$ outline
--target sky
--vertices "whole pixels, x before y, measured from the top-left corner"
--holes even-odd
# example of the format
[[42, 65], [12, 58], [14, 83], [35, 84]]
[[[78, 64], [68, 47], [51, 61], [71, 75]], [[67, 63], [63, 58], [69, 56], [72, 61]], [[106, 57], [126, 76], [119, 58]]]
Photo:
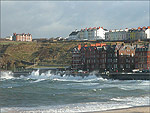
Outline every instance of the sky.
[[146, 26], [146, 27], [150, 25], [149, 19], [150, 19], [149, 15], [150, 11], [150, 1], [1, 1], [1, 37], [4, 37], [3, 38], [7, 36], [13, 35], [13, 33], [31, 33], [33, 38], [39, 38], [64, 37], [68, 37], [70, 33], [76, 29], [79, 30], [86, 28], [93, 27], [103, 27], [108, 30], [113, 29], [117, 29], [134, 28]]

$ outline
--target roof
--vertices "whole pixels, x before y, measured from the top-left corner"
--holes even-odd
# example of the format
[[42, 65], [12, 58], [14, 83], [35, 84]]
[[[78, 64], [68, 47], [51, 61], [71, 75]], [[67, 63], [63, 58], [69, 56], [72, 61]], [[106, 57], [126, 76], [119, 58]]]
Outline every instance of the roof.
[[77, 31], [73, 31], [70, 35], [69, 33], [69, 36], [73, 35], [77, 35], [79, 32], [80, 31], [75, 32]]
[[121, 47], [120, 50], [124, 50], [128, 47], [130, 47], [133, 51], [134, 49], [134, 47], [130, 45], [125, 45]]
[[109, 30], [105, 29], [103, 30], [107, 31]]
[[97, 50], [102, 51], [102, 50], [106, 50], [106, 47], [104, 46], [100, 47], [97, 47]]
[[18, 34], [14, 33], [13, 35], [17, 35], [21, 36], [25, 35], [30, 36], [32, 34], [27, 33], [29, 34], [21, 33], [23, 34]]
[[136, 48], [136, 51], [150, 51], [150, 44], [146, 45], [144, 45]]

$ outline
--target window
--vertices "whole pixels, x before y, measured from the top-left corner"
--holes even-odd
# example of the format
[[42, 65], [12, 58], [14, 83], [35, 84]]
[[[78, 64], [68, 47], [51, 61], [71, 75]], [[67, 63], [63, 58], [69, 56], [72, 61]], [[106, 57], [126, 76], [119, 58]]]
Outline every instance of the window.
[[94, 58], [94, 62], [95, 64], [95, 60]]
[[130, 60], [128, 59], [126, 59], [126, 62], [130, 62]]
[[126, 68], [130, 68], [130, 64], [126, 64]]
[[117, 58], [116, 60], [115, 58], [113, 62], [117, 62]]
[[117, 68], [117, 64], [114, 64], [114, 68]]
[[123, 68], [123, 64], [120, 64], [120, 68]]
[[135, 64], [135, 68], [138, 68], [138, 64]]

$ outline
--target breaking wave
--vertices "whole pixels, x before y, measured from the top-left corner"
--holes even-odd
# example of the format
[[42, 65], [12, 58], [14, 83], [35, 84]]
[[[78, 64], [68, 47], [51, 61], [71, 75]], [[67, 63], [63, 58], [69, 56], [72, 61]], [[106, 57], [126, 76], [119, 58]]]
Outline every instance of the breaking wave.
[[0, 71], [0, 80], [10, 79], [14, 78], [13, 73], [10, 71]]
[[80, 82], [87, 81], [87, 82], [91, 81], [95, 81], [99, 80], [103, 81], [107, 81], [107, 80], [100, 77], [96, 77], [96, 74], [95, 76], [93, 72], [90, 76], [79, 76], [67, 75], [65, 74], [61, 76], [59, 74], [57, 75], [53, 73], [51, 73], [51, 70], [47, 71], [48, 72], [42, 73], [40, 75], [39, 70], [33, 70], [32, 73], [26, 76], [21, 75], [20, 77], [14, 77], [14, 76], [13, 72], [9, 71], [1, 71], [0, 74], [0, 80], [15, 79], [28, 79], [26, 80], [31, 79], [40, 81], [43, 80], [48, 80], [46, 79], [57, 81], [67, 81]]
[[[31, 73], [27, 76], [14, 77], [12, 72], [8, 71], [1, 72], [1, 83], [0, 87], [3, 92], [1, 93], [6, 95], [0, 98], [4, 98], [1, 105], [3, 105], [2, 111], [11, 111], [15, 110], [19, 112], [27, 111], [28, 112], [42, 112], [46, 111], [51, 113], [54, 112], [64, 113], [87, 112], [105, 110], [122, 108], [126, 108], [134, 106], [138, 106], [149, 105], [149, 81], [139, 80], [129, 80], [125, 81], [115, 80], [110, 80], [104, 79], [93, 74], [89, 76], [74, 76], [65, 74], [61, 76], [57, 74], [52, 73], [50, 70], [44, 73], [40, 74], [39, 69]], [[38, 107], [34, 107], [34, 105], [38, 105]], [[21, 106], [20, 103], [24, 103]], [[17, 100], [18, 104], [17, 102], [13, 100]], [[28, 102], [28, 107], [26, 106]], [[9, 106], [6, 105], [11, 105]]]
[[61, 81], [67, 81], [80, 82], [87, 81], [87, 82], [91, 81], [95, 81], [100, 80], [104, 81], [107, 80], [100, 77], [95, 77], [97, 76], [93, 74], [92, 76], [76, 76], [68, 75], [64, 74], [63, 76], [53, 74], [52, 72], [51, 74], [51, 70], [48, 71], [44, 73], [40, 74], [39, 75], [39, 70], [35, 70], [37, 71], [33, 71], [30, 75], [26, 77], [21, 77], [23, 78], [32, 79], [45, 80], [50, 79], [48, 80]]

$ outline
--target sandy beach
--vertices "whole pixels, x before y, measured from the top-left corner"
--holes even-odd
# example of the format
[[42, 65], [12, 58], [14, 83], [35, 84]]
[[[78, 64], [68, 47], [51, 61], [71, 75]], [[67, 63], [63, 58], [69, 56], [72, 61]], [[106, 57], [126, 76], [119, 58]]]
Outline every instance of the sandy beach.
[[[150, 113], [150, 106], [141, 106], [139, 107], [125, 108], [120, 109], [116, 109], [112, 110], [102, 111], [88, 112], [81, 112], [84, 113]], [[25, 110], [11, 110], [3, 111], [2, 109], [1, 113], [44, 113], [42, 112], [46, 113], [50, 113], [50, 111], [48, 109], [44, 110], [38, 110], [34, 109], [36, 110], [30, 110], [32, 111], [28, 110], [23, 111]], [[59, 113], [61, 113], [60, 111]]]
[[111, 110], [103, 111], [89, 112], [87, 113], [150, 113], [150, 106], [140, 106], [142, 107], [137, 107], [127, 108], [119, 109]]

